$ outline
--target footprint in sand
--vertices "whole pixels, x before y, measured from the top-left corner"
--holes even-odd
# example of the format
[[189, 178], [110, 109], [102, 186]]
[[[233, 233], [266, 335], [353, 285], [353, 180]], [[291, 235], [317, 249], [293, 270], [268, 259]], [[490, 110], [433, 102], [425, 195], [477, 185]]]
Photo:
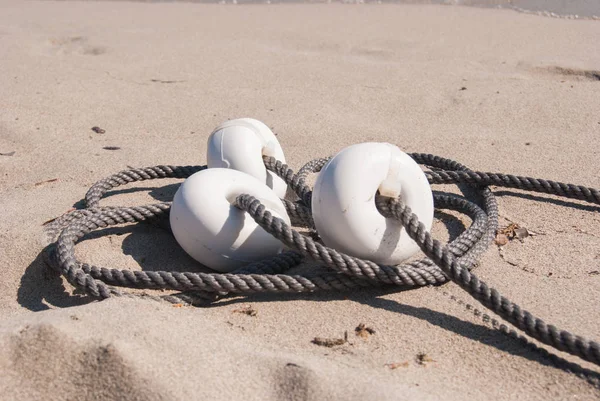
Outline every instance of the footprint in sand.
[[84, 36], [73, 36], [69, 37], [50, 38], [48, 42], [50, 54], [71, 54], [92, 55], [96, 56], [106, 53], [106, 48], [102, 46], [97, 46], [89, 44], [88, 38]]
[[371, 61], [388, 61], [394, 58], [394, 52], [388, 49], [376, 47], [354, 47], [349, 51], [350, 55], [355, 56]]
[[[52, 323], [37, 323], [22, 327], [18, 333], [2, 335], [3, 344], [7, 344], [0, 352], [0, 358], [7, 363], [7, 371], [9, 376], [19, 377], [21, 385], [34, 393], [44, 394], [51, 388], [61, 392], [62, 399], [92, 399], [102, 394], [101, 398], [112, 399], [121, 399], [123, 394], [134, 399], [163, 399], [164, 395], [158, 393], [156, 389], [137, 373], [135, 358], [132, 359], [118, 347], [110, 343], [103, 343], [97, 339], [82, 341], [79, 335], [76, 339], [72, 329], [64, 330]], [[102, 383], [111, 383], [110, 388], [101, 389]], [[71, 319], [76, 321], [80, 319], [72, 314]], [[87, 325], [78, 321], [78, 326]], [[56, 380], [54, 375], [61, 378], [61, 380]], [[89, 380], [81, 378], [94, 378]], [[53, 383], [49, 388], [48, 383]]]
[[294, 400], [297, 399], [319, 399], [318, 394], [324, 392], [322, 387], [320, 378], [312, 369], [300, 366], [293, 363], [287, 363], [285, 367], [277, 371], [275, 375], [275, 385], [278, 398]]

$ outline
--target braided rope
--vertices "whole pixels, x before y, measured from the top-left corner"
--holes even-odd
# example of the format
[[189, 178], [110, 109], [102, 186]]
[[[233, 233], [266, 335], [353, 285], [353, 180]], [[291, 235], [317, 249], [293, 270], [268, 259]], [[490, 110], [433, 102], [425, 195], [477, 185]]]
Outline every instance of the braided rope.
[[[270, 259], [253, 263], [229, 274], [164, 271], [135, 271], [105, 268], [80, 262], [75, 258], [75, 245], [83, 237], [93, 231], [113, 225], [142, 222], [163, 222], [167, 220], [171, 204], [165, 203], [133, 207], [99, 207], [99, 201], [110, 189], [137, 181], [162, 178], [186, 178], [207, 166], [160, 166], [122, 171], [94, 184], [85, 195], [87, 209], [77, 210], [60, 217], [48, 226], [46, 232], [52, 244], [47, 247], [49, 264], [63, 275], [69, 283], [93, 297], [102, 299], [114, 296], [141, 296], [173, 302], [206, 303], [231, 294], [298, 292], [313, 292], [319, 290], [344, 290], [366, 287], [387, 286], [413, 287], [443, 284], [451, 279], [483, 305], [534, 339], [600, 366], [600, 344], [547, 324], [504, 297], [471, 272], [495, 236], [498, 226], [498, 206], [489, 185], [546, 193], [581, 200], [600, 205], [600, 193], [597, 189], [534, 178], [492, 173], [475, 172], [455, 161], [427, 154], [413, 153], [411, 157], [418, 163], [432, 169], [425, 172], [430, 184], [470, 184], [481, 197], [481, 206], [461, 196], [434, 193], [435, 208], [453, 210], [469, 215], [472, 224], [447, 246], [433, 239], [425, 227], [401, 200], [376, 196], [376, 207], [383, 216], [398, 220], [427, 257], [421, 260], [394, 266], [383, 265], [344, 254], [301, 234], [270, 213], [259, 200], [249, 195], [239, 195], [234, 205], [247, 212], [258, 224], [290, 249]], [[330, 158], [315, 159], [303, 166], [296, 175], [287, 165], [269, 157], [264, 157], [265, 167], [281, 177], [298, 197], [298, 201], [282, 200], [293, 224], [315, 230], [311, 209], [312, 190], [306, 183], [306, 177], [321, 170]], [[304, 256], [316, 261], [327, 268], [301, 275], [285, 274], [288, 270], [300, 264]], [[546, 355], [552, 355], [493, 319], [493, 327]], [[181, 292], [159, 296], [123, 291], [122, 287], [146, 290], [161, 289]], [[555, 356], [550, 358], [555, 364], [571, 368], [573, 364]]]

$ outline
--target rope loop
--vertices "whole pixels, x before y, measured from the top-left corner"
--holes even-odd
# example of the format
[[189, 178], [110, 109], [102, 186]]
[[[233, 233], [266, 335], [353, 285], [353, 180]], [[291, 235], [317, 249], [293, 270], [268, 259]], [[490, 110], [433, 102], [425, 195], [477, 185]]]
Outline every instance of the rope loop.
[[[458, 195], [434, 192], [434, 205], [437, 210], [453, 210], [469, 216], [473, 223], [447, 245], [435, 240], [409, 208], [401, 200], [378, 195], [375, 202], [377, 209], [383, 216], [399, 221], [426, 257], [420, 260], [393, 266], [379, 264], [347, 255], [324, 245], [319, 241], [311, 211], [312, 188], [306, 183], [308, 175], [319, 172], [330, 158], [315, 159], [306, 164], [296, 173], [286, 165], [271, 157], [263, 156], [265, 167], [284, 180], [297, 199], [283, 201], [293, 226], [309, 230], [313, 235], [304, 235], [270, 213], [258, 199], [246, 194], [236, 197], [235, 206], [246, 212], [265, 230], [290, 249], [267, 260], [253, 263], [231, 273], [208, 273], [165, 271], [133, 271], [95, 266], [79, 261], [75, 256], [75, 245], [81, 238], [95, 230], [119, 224], [147, 222], [168, 228], [169, 202], [133, 207], [103, 207], [98, 204], [107, 192], [119, 186], [142, 180], [166, 178], [187, 178], [207, 166], [159, 166], [121, 171], [94, 184], [85, 195], [86, 208], [67, 213], [45, 227], [48, 241], [46, 260], [51, 267], [61, 273], [69, 283], [92, 297], [102, 299], [115, 296], [142, 297], [178, 303], [202, 305], [232, 294], [313, 292], [321, 290], [344, 290], [382, 286], [394, 286], [405, 288], [438, 285], [453, 281], [484, 306], [529, 336], [545, 344], [600, 366], [600, 344], [569, 333], [546, 323], [512, 302], [477, 277], [472, 271], [494, 238], [498, 228], [498, 204], [489, 186], [512, 188], [555, 195], [600, 205], [600, 190], [546, 180], [495, 173], [476, 172], [455, 161], [428, 154], [412, 153], [411, 157], [418, 163], [427, 167], [426, 176], [430, 184], [468, 184], [480, 199], [474, 200]], [[539, 347], [491, 318], [494, 327], [547, 356], [547, 350]], [[305, 257], [317, 262], [322, 266], [306, 274], [291, 274], [290, 270], [302, 263]], [[168, 290], [173, 293], [159, 296], [123, 290], [123, 288], [142, 290]], [[553, 355], [550, 359], [556, 365], [574, 371], [573, 364]]]

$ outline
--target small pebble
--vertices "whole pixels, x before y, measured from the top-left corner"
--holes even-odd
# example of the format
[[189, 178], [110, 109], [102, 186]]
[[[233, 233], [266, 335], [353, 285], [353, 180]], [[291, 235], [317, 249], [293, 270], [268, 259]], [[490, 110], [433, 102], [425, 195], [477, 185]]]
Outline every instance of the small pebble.
[[503, 233], [499, 233], [495, 238], [495, 241], [496, 245], [501, 246], [502, 246], [506, 245], [509, 241], [508, 237], [504, 234]]

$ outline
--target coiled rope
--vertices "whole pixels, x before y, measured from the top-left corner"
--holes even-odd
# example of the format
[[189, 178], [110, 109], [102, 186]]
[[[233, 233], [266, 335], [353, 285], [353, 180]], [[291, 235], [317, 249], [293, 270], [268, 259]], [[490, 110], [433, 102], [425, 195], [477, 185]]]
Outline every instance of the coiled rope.
[[[319, 290], [340, 290], [387, 285], [405, 288], [441, 284], [452, 280], [484, 306], [531, 337], [558, 350], [569, 353], [600, 366], [600, 344], [549, 325], [501, 295], [471, 272], [481, 254], [487, 250], [498, 229], [498, 212], [496, 200], [489, 185], [550, 194], [600, 205], [600, 193], [597, 189], [533, 178], [473, 171], [455, 161], [427, 154], [413, 153], [411, 157], [418, 163], [429, 168], [426, 175], [430, 184], [470, 184], [481, 198], [478, 203], [457, 195], [434, 193], [435, 209], [448, 209], [464, 213], [472, 219], [472, 224], [453, 241], [445, 245], [434, 239], [419, 220], [401, 200], [376, 195], [375, 202], [378, 210], [384, 216], [401, 222], [407, 233], [420, 247], [427, 258], [396, 266], [386, 266], [347, 255], [325, 246], [308, 236], [304, 236], [270, 213], [259, 200], [249, 195], [240, 195], [235, 201], [235, 206], [245, 211], [264, 229], [291, 249], [267, 260], [250, 264], [232, 273], [210, 273], [163, 271], [136, 271], [113, 269], [86, 264], [77, 260], [74, 253], [76, 242], [92, 231], [119, 224], [143, 222], [167, 221], [170, 204], [164, 203], [133, 207], [101, 207], [98, 202], [110, 189], [133, 182], [161, 178], [186, 178], [207, 166], [160, 166], [122, 171], [94, 184], [85, 195], [86, 209], [77, 210], [60, 217], [46, 228], [51, 244], [47, 248], [47, 262], [65, 277], [67, 281], [90, 296], [103, 299], [115, 296], [148, 297], [175, 302], [209, 302], [228, 294], [313, 292]], [[272, 158], [264, 157], [265, 167], [280, 176], [297, 195], [298, 201], [283, 200], [293, 225], [315, 230], [311, 212], [311, 189], [306, 183], [307, 175], [320, 171], [329, 159], [316, 159], [306, 164], [296, 174], [286, 165]], [[299, 264], [306, 257], [321, 263], [325, 268], [301, 275], [284, 274], [287, 270]], [[121, 287], [180, 291], [175, 294], [156, 296], [124, 291]], [[548, 356], [547, 351], [493, 320], [494, 327], [511, 336], [519, 339]], [[573, 364], [553, 355], [552, 360], [573, 371]]]

